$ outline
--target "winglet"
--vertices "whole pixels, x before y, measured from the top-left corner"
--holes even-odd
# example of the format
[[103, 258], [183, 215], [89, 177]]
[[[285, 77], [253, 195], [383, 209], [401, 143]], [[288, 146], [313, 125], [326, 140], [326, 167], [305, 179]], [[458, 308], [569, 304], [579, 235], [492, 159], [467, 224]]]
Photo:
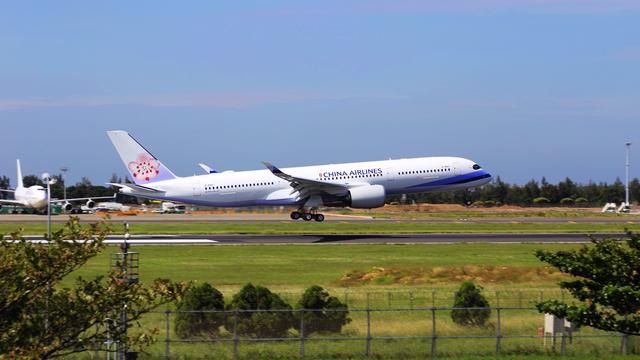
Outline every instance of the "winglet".
[[278, 168], [269, 162], [263, 161], [262, 163], [274, 174], [276, 175], [283, 174], [283, 172]]

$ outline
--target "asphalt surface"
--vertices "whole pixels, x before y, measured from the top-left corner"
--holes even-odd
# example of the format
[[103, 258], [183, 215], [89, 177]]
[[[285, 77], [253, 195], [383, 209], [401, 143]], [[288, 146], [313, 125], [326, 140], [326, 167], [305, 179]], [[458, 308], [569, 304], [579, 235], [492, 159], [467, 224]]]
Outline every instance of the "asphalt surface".
[[[556, 234], [541, 234], [536, 234], [403, 234], [389, 234], [381, 235], [377, 234], [365, 235], [261, 235], [144, 235], [134, 236], [127, 241], [133, 245], [230, 245], [253, 244], [445, 244], [488, 243], [500, 244], [517, 243], [588, 243], [589, 239], [587, 234], [572, 233]], [[108, 244], [117, 244], [122, 242], [122, 236], [110, 236], [107, 241]], [[37, 242], [45, 241], [41, 236], [26, 236], [29, 240]], [[621, 234], [591, 234], [595, 237], [621, 236]]]
[[[519, 217], [515, 214], [508, 217], [443, 218], [407, 219], [408, 218], [376, 219], [366, 216], [356, 216], [325, 213], [326, 222], [358, 223], [403, 222], [428, 223], [493, 223], [497, 224], [514, 223], [532, 223], [555, 224], [578, 223], [629, 224], [640, 223], [640, 217], [634, 215], [615, 217], [586, 217], [582, 218], [560, 217]], [[136, 216], [122, 216], [112, 215], [110, 221], [114, 223], [223, 223], [279, 223], [292, 221], [287, 213], [266, 213], [262, 214], [240, 213], [229, 213], [225, 214], [140, 214]], [[46, 221], [46, 216], [40, 215], [0, 214], [0, 223], [42, 223]], [[81, 222], [95, 222], [103, 219], [103, 215], [87, 214], [79, 215]], [[63, 223], [69, 220], [67, 215], [56, 215], [51, 217], [53, 223]]]

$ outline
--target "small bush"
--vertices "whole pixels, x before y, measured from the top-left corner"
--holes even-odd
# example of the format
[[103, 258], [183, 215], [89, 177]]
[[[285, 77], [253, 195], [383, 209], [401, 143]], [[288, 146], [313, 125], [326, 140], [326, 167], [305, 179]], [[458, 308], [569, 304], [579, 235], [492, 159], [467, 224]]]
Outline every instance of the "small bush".
[[561, 205], [570, 206], [575, 204], [575, 200], [572, 198], [562, 198], [560, 201]]
[[[344, 325], [348, 324], [351, 320], [348, 316], [348, 306], [340, 302], [338, 298], [329, 295], [327, 291], [318, 285], [314, 285], [306, 289], [297, 305], [299, 309], [317, 310], [315, 311], [309, 311], [304, 313], [304, 334], [329, 332], [330, 333], [340, 333]], [[300, 332], [300, 321], [294, 320], [294, 328]], [[343, 311], [334, 311], [336, 310], [345, 310]]]
[[[484, 308], [489, 307], [489, 304], [485, 297], [481, 294], [482, 287], [476, 287], [471, 281], [466, 281], [461, 284], [459, 289], [455, 294], [454, 303], [453, 307], [458, 308]], [[481, 327], [486, 325], [486, 323], [490, 316], [490, 309], [460, 309], [456, 310], [452, 310], [451, 313], [452, 320], [457, 324], [464, 326], [474, 326]]]
[[[278, 295], [273, 293], [267, 288], [260, 286], [255, 286], [250, 283], [242, 288], [239, 293], [234, 295], [232, 301], [226, 308], [230, 310], [286, 310], [270, 312], [266, 311], [254, 312], [238, 312], [237, 315], [230, 315], [225, 326], [228, 332], [234, 332], [234, 326], [237, 326], [237, 334], [242, 335], [263, 338], [269, 338], [282, 337], [286, 336], [288, 329], [292, 327], [292, 315], [291, 311], [292, 307], [288, 304]], [[237, 316], [237, 325], [236, 323], [235, 316]]]
[[187, 311], [202, 310], [224, 310], [224, 301], [222, 293], [207, 283], [201, 284], [203, 285], [191, 287], [185, 294], [183, 298], [176, 306], [177, 310], [175, 326], [175, 331], [178, 336], [182, 338], [187, 338], [197, 336], [217, 335], [220, 327], [224, 324], [224, 313], [189, 312]]
[[533, 203], [537, 205], [546, 205], [550, 203], [550, 201], [548, 198], [542, 197], [538, 197], [533, 199]]
[[484, 201], [484, 206], [487, 207], [492, 207], [496, 206], [496, 202], [492, 200], [488, 200]]
[[580, 205], [584, 205], [588, 203], [588, 199], [587, 199], [583, 197], [579, 197], [575, 199], [575, 204]]

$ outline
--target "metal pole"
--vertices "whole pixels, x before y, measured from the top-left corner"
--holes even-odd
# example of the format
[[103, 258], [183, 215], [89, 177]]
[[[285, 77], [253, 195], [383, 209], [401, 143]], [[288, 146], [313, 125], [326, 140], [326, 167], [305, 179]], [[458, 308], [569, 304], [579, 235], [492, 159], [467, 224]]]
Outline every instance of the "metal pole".
[[629, 188], [630, 165], [630, 151], [631, 142], [627, 142], [625, 143], [626, 147], [626, 151], [625, 172], [625, 202], [628, 207], [630, 205]]
[[238, 345], [239, 341], [237, 329], [238, 325], [238, 312], [236, 309], [234, 312], [234, 317], [233, 338], [233, 345], [234, 343], [233, 352], [233, 359], [236, 360], [238, 359]]
[[432, 309], [432, 332], [431, 353], [431, 357], [435, 357], [436, 355], [436, 310], [434, 306]]
[[501, 352], [501, 336], [502, 338], [501, 331], [501, 310], [498, 306], [498, 308], [496, 308], [497, 313], [497, 317], [496, 338], [496, 355], [499, 355]]
[[367, 333], [366, 346], [366, 350], [365, 354], [368, 358], [369, 357], [371, 353], [371, 323], [370, 312], [371, 312], [369, 307], [367, 307], [367, 312], [366, 310], [367, 316]]
[[165, 327], [165, 359], [169, 359], [170, 357], [170, 341], [171, 343], [170, 336], [170, 318], [171, 310], [166, 310], [165, 313], [166, 317], [165, 318], [166, 322]]
[[[628, 341], [629, 336], [628, 334], [624, 334], [622, 335], [621, 344], [621, 354], [623, 355], [627, 355]], [[628, 320], [628, 315], [624, 314], [626, 315], [624, 316], [625, 322]]]
[[301, 309], [300, 312], [300, 358], [304, 358], [305, 354], [304, 341], [305, 337], [304, 330], [304, 309]]

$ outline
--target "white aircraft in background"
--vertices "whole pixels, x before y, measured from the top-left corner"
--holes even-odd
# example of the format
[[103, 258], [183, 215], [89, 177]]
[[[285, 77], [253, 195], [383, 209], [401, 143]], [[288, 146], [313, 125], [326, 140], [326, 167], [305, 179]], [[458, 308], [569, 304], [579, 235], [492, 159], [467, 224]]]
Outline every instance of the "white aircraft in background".
[[324, 216], [316, 211], [320, 207], [376, 208], [384, 206], [387, 195], [463, 189], [484, 185], [491, 180], [492, 176], [473, 161], [456, 157], [432, 157], [312, 166], [280, 169], [265, 161], [266, 170], [212, 173], [187, 177], [178, 177], [126, 132], [117, 130], [107, 133], [135, 184], [110, 184], [120, 188], [121, 193], [137, 197], [216, 207], [267, 206], [295, 206], [299, 209], [291, 213], [291, 219], [324, 221]]
[[[43, 209], [47, 207], [47, 189], [39, 185], [35, 185], [28, 187], [24, 187], [22, 174], [20, 160], [16, 160], [17, 170], [17, 186], [14, 190], [6, 189], [0, 189], [3, 192], [10, 192], [14, 194], [14, 200], [8, 200], [0, 199], [0, 203], [15, 205], [17, 206], [39, 210]], [[73, 207], [71, 203], [78, 201], [86, 201], [85, 206], [90, 209], [95, 207], [94, 199], [114, 199], [115, 195], [108, 197], [80, 198], [64, 199], [51, 199], [51, 204], [62, 204], [63, 209], [66, 211], [70, 211]]]

